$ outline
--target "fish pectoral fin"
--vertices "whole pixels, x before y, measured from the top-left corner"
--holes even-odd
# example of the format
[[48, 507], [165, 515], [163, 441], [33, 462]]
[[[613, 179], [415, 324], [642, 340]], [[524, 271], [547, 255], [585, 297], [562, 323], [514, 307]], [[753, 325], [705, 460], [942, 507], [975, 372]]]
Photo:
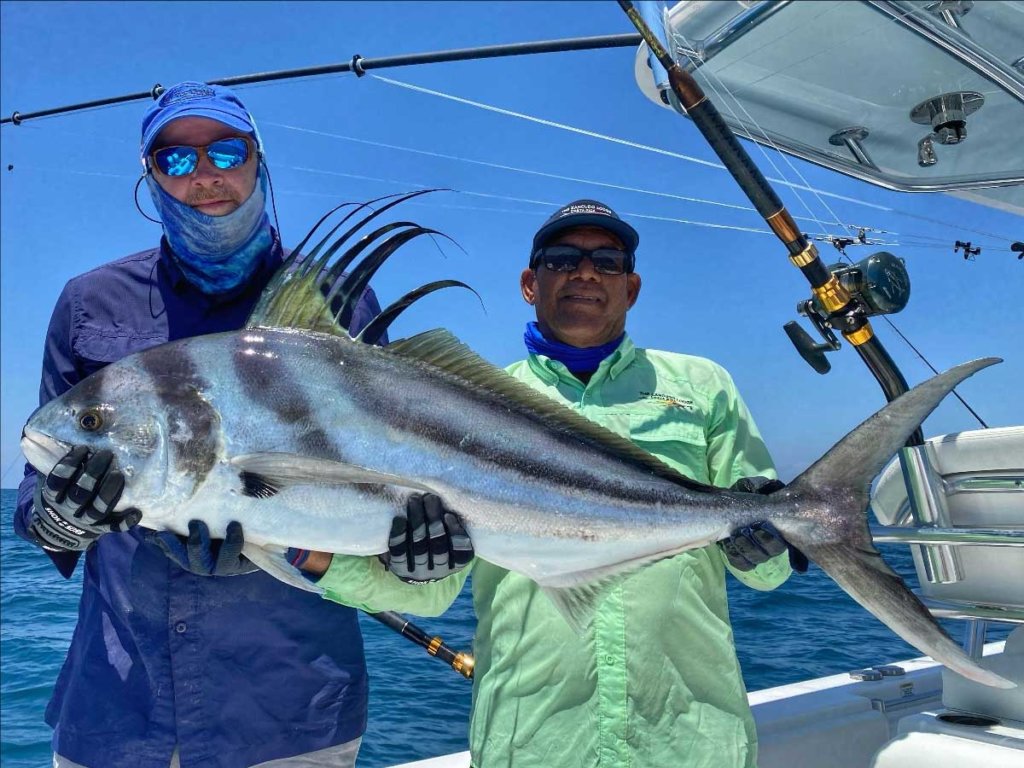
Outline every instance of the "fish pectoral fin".
[[289, 563], [285, 556], [285, 550], [281, 547], [265, 547], [247, 543], [243, 547], [242, 554], [258, 567], [280, 581], [303, 590], [322, 595], [325, 590], [303, 576], [302, 572]]
[[252, 453], [230, 459], [230, 464], [239, 470], [243, 494], [257, 498], [267, 498], [290, 486], [303, 485], [333, 485], [366, 484], [398, 486], [428, 492], [433, 489], [409, 479], [338, 461], [314, 458], [288, 453]]
[[597, 607], [605, 597], [609, 589], [646, 565], [678, 554], [692, 547], [692, 542], [687, 545], [645, 555], [609, 566], [550, 577], [538, 583], [542, 591], [550, 598], [557, 609], [577, 634], [582, 635], [590, 628]]
[[601, 581], [570, 587], [541, 586], [542, 590], [574, 631], [581, 636], [585, 634], [591, 626], [597, 606], [604, 598], [608, 588], [617, 579], [610, 578]]

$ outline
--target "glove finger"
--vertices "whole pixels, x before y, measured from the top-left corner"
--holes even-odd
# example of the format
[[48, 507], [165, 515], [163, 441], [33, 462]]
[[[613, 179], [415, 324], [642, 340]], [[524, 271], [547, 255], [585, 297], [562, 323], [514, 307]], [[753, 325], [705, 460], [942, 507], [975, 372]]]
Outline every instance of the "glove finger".
[[751, 535], [758, 546], [764, 551], [768, 558], [776, 556], [787, 550], [787, 544], [781, 535], [773, 528], [767, 528], [769, 524], [765, 523], [764, 526], [752, 526]]
[[393, 562], [399, 567], [408, 566], [408, 518], [402, 515], [398, 515], [393, 518], [389, 536], [387, 557], [384, 561], [385, 565], [390, 569]]
[[459, 569], [468, 563], [474, 557], [475, 553], [471, 540], [458, 515], [448, 510], [444, 516], [445, 523], [449, 533], [450, 553], [449, 562], [453, 568]]
[[102, 450], [96, 452], [87, 460], [81, 473], [73, 484], [67, 488], [66, 502], [73, 506], [76, 516], [82, 516], [96, 495], [99, 485], [105, 478], [113, 460], [113, 455], [110, 451]]
[[45, 481], [44, 494], [49, 502], [55, 504], [63, 503], [67, 490], [78, 477], [89, 454], [87, 446], [75, 446], [58, 462], [47, 476]]
[[91, 503], [82, 510], [82, 515], [85, 520], [92, 524], [106, 523], [115, 519], [114, 508], [120, 499], [125, 484], [124, 477], [120, 470], [113, 469], [105, 475]]
[[791, 567], [795, 572], [803, 574], [807, 572], [809, 565], [809, 558], [801, 551], [791, 545], [789, 547], [789, 558]]
[[188, 570], [198, 574], [212, 575], [215, 564], [213, 554], [211, 550], [211, 540], [208, 526], [201, 520], [191, 520], [188, 525], [189, 531], [187, 550], [189, 566]]
[[225, 538], [221, 544], [213, 574], [226, 574], [237, 572], [241, 559], [241, 553], [244, 546], [244, 538], [241, 524], [236, 521], [230, 521], [227, 527]]
[[719, 543], [729, 562], [736, 569], [742, 571], [748, 571], [753, 569], [754, 563], [750, 562], [737, 546], [738, 542], [742, 540], [742, 536], [735, 536], [729, 539], [724, 540]]
[[734, 542], [736, 549], [747, 561], [756, 566], [768, 559], [768, 554], [758, 543], [754, 538], [752, 528], [746, 527], [735, 535]]
[[429, 558], [428, 550], [429, 546], [425, 504], [423, 495], [418, 494], [410, 497], [407, 507], [408, 517], [408, 541], [407, 570], [411, 572], [427, 566]]
[[183, 569], [187, 570], [189, 565], [188, 560], [188, 552], [185, 544], [183, 538], [170, 531], [160, 531], [150, 537], [150, 541], [163, 551], [166, 557]]
[[444, 519], [444, 508], [440, 498], [433, 494], [427, 494], [423, 497], [426, 511], [427, 531], [429, 539], [428, 546], [428, 569], [432, 570], [436, 568], [447, 569], [449, 561], [449, 538]]
[[139, 523], [142, 518], [142, 512], [135, 508], [127, 508], [127, 509], [113, 513], [109, 522], [110, 530], [116, 532], [125, 532]]

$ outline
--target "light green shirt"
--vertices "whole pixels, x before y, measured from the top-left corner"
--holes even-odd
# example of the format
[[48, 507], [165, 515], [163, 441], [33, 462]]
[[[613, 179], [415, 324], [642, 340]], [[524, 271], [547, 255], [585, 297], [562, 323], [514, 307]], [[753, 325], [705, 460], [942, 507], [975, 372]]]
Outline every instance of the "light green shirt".
[[[644, 768], [675, 766], [753, 767], [756, 763], [756, 734], [734, 648], [725, 591], [725, 560], [716, 544], [663, 560], [624, 577], [598, 606], [592, 631], [579, 638], [531, 580], [478, 559], [472, 565], [474, 604], [479, 619], [473, 647], [476, 659], [470, 743], [474, 766]], [[561, 363], [533, 355], [509, 367], [509, 374], [630, 439], [696, 481], [726, 487], [749, 475], [776, 476], [768, 452], [727, 371], [704, 358], [635, 348], [628, 337], [583, 386]], [[395, 610], [422, 615], [439, 615], [455, 599], [470, 569], [431, 585], [406, 585], [384, 570], [375, 559], [337, 556], [320, 583], [330, 599], [368, 610]], [[756, 589], [773, 589], [790, 576], [788, 558], [785, 552], [750, 572], [732, 571], [744, 583]]]

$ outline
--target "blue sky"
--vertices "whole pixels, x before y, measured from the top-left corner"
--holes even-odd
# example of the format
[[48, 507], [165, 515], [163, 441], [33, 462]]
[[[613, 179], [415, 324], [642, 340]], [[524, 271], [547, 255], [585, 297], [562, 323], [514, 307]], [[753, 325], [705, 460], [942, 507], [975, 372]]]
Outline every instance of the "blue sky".
[[[410, 90], [373, 76], [337, 75], [239, 89], [263, 131], [285, 243], [294, 245], [322, 212], [338, 203], [427, 186], [454, 188], [407, 207], [404, 215], [453, 236], [466, 252], [448, 246], [445, 258], [426, 242], [398, 252], [373, 283], [384, 302], [432, 278], [455, 277], [475, 286], [487, 311], [466, 291], [430, 296], [397, 323], [397, 336], [444, 325], [499, 366], [522, 357], [522, 326], [532, 315], [517, 292], [532, 234], [558, 204], [594, 196], [620, 211], [642, 234], [637, 266], [645, 285], [627, 326], [637, 344], [712, 357], [731, 370], [787, 480], [883, 402], [878, 386], [849, 345], [830, 357], [834, 371], [819, 377], [798, 357], [781, 329], [808, 286], [755, 212], [681, 200], [671, 195], [748, 205], [726, 172], [677, 157], [595, 138]], [[634, 31], [615, 2], [449, 3], [5, 3], [0, 4], [0, 112], [6, 115], [143, 90], [152, 86], [348, 60], [471, 46]], [[138, 175], [138, 128], [144, 102], [0, 128], [0, 254], [0, 363], [2, 367], [1, 485], [12, 488], [20, 478], [18, 439], [24, 420], [36, 405], [42, 342], [53, 303], [66, 280], [97, 265], [157, 244], [160, 229], [137, 214], [131, 193]], [[891, 193], [794, 160], [811, 185], [862, 203], [828, 197], [829, 206], [847, 223], [942, 240], [941, 248], [892, 248], [906, 259], [913, 287], [909, 307], [892, 320], [937, 369], [990, 354], [1007, 361], [974, 377], [959, 390], [992, 427], [1022, 423], [1021, 291], [1024, 266], [1012, 253], [987, 249], [972, 263], [951, 252], [955, 238], [1005, 247], [1007, 242], [966, 232], [965, 227], [1021, 240], [1020, 218], [950, 197]], [[379, 70], [380, 76], [686, 156], [716, 161], [690, 121], [653, 106], [635, 87], [631, 48]], [[918, 356], [883, 322], [874, 323], [879, 335], [912, 384], [930, 375]], [[941, 434], [977, 426], [951, 397], [925, 424], [925, 434]], [[788, 189], [777, 191], [796, 216], [808, 215]], [[673, 219], [749, 228], [760, 232], [698, 226]], [[825, 210], [806, 196], [819, 219]]]

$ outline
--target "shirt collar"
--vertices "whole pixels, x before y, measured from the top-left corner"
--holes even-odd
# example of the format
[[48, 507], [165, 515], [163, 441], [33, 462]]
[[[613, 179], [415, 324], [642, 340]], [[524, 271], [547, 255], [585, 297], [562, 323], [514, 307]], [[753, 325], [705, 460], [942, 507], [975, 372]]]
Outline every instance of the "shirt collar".
[[[633, 361], [635, 357], [635, 347], [627, 332], [622, 341], [615, 351], [603, 360], [590, 379], [591, 384], [600, 380], [606, 375], [614, 381]], [[527, 361], [532, 371], [547, 384], [554, 384], [560, 380], [566, 380], [579, 381], [568, 369], [563, 363], [541, 355], [530, 354]]]

